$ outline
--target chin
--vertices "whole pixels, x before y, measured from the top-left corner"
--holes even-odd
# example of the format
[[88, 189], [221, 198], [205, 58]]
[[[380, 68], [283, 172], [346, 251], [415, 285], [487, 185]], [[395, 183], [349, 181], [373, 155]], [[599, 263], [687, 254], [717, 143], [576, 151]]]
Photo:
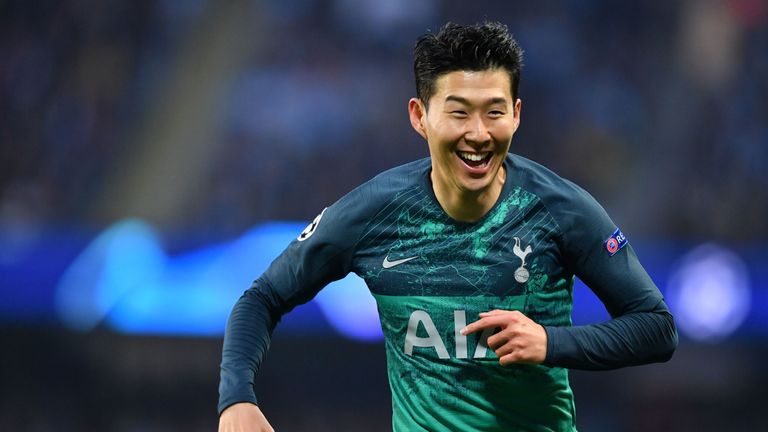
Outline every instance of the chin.
[[462, 189], [468, 192], [480, 193], [491, 187], [498, 176], [501, 166], [495, 168], [492, 168], [482, 176], [472, 176], [465, 172], [462, 172], [460, 177], [458, 178]]
[[461, 190], [467, 193], [477, 194], [481, 193], [490, 188], [492, 181], [495, 176], [490, 177], [492, 178], [467, 179], [463, 179], [460, 185]]

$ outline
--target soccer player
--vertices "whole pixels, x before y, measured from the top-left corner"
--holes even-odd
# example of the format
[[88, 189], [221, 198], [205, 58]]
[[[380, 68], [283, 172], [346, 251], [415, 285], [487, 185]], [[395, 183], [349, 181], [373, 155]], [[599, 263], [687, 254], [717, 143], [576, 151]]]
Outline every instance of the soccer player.
[[[360, 186], [320, 213], [238, 300], [230, 316], [224, 341], [219, 400], [220, 431], [266, 431], [273, 430], [256, 404], [252, 381], [269, 344], [271, 332], [283, 313], [311, 299], [325, 285], [353, 271], [365, 280], [377, 302], [385, 342], [395, 431], [576, 431], [574, 403], [567, 368], [600, 370], [669, 360], [678, 341], [672, 315], [626, 238], [601, 207], [587, 192], [536, 163], [509, 152], [511, 140], [520, 123], [521, 101], [517, 95], [523, 54], [503, 24], [486, 23], [472, 26], [447, 24], [436, 34], [423, 35], [414, 50], [417, 97], [409, 101], [408, 110], [412, 126], [427, 142], [431, 156], [387, 171]], [[571, 326], [573, 275], [582, 279], [603, 301], [612, 318], [606, 322], [582, 326]]]

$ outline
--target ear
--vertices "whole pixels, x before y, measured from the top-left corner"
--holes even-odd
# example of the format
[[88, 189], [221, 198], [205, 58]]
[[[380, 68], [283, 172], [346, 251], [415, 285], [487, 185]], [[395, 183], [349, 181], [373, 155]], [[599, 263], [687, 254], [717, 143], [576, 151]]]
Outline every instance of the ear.
[[414, 130], [422, 136], [427, 141], [427, 137], [425, 128], [426, 114], [426, 109], [421, 100], [417, 98], [410, 98], [408, 105], [409, 119]]
[[518, 128], [520, 124], [521, 116], [521, 99], [518, 98], [515, 103], [514, 108], [513, 119], [514, 117], [514, 130], [516, 131]]

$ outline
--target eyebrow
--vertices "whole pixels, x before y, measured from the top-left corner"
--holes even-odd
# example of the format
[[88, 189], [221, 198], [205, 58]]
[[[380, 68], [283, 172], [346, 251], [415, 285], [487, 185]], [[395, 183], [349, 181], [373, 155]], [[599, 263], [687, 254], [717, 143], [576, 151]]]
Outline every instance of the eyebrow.
[[[471, 105], [470, 101], [464, 97], [452, 95], [448, 95], [445, 100], [447, 102], [452, 101], [460, 103], [466, 105]], [[506, 104], [507, 100], [502, 97], [495, 97], [488, 100], [487, 103], [488, 105], [501, 104]]]

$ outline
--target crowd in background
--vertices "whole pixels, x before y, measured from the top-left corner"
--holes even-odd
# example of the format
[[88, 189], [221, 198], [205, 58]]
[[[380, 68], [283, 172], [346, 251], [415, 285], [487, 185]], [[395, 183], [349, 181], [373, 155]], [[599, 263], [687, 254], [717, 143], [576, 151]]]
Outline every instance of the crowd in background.
[[[427, 154], [426, 146], [407, 124], [406, 100], [414, 94], [411, 50], [415, 37], [447, 20], [470, 22], [493, 18], [508, 24], [526, 52], [522, 84], [522, 125], [511, 150], [535, 159], [587, 188], [619, 219], [645, 237], [712, 238], [740, 241], [767, 235], [768, 202], [768, 54], [768, 7], [761, 1], [651, 2], [608, 4], [598, 1], [548, 1], [525, 5], [497, 4], [491, 14], [457, 2], [424, 1], [415, 6], [403, 2], [297, 0], [260, 2], [253, 9], [259, 39], [217, 110], [223, 125], [216, 139], [217, 155], [201, 175], [205, 186], [193, 205], [180, 209], [175, 227], [190, 231], [206, 225], [237, 233], [260, 221], [279, 219], [306, 220], [353, 187], [382, 170]], [[95, 217], [92, 202], [105, 193], [105, 180], [141, 143], [135, 143], [137, 126], [156, 99], [157, 89], [178, 78], [171, 73], [171, 59], [210, 6], [205, 0], [189, 1], [132, 1], [2, 2], [0, 11], [0, 224], [78, 225], [99, 226], [112, 222]]]

